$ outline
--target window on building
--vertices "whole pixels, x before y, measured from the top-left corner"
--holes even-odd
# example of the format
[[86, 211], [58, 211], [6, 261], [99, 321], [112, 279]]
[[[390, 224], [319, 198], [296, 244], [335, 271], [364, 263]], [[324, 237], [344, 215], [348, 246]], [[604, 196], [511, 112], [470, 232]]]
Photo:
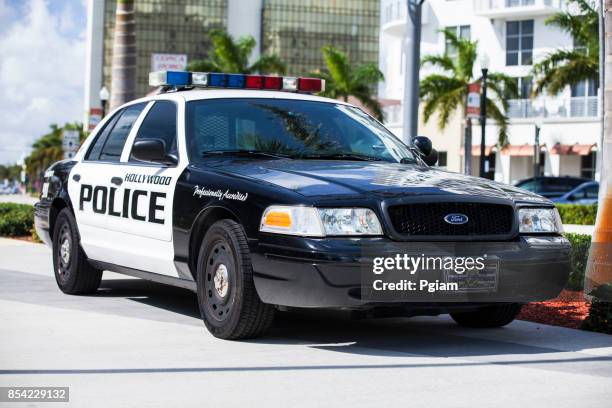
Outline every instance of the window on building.
[[517, 96], [520, 99], [530, 99], [533, 88], [533, 82], [531, 76], [526, 77], [518, 77], [514, 78], [516, 84]]
[[[164, 141], [167, 153], [177, 155], [177, 127], [176, 123], [177, 117], [177, 108], [174, 102], [168, 101], [157, 101], [147, 114], [138, 131], [135, 141], [146, 139], [159, 139]], [[130, 162], [139, 161], [131, 155]]]
[[[463, 25], [459, 26], [449, 26], [445, 28], [451, 31], [460, 39], [471, 39], [471, 29], [470, 25]], [[453, 57], [457, 54], [457, 50], [452, 45], [449, 38], [445, 35], [445, 54], [449, 56]]]
[[532, 61], [534, 36], [534, 20], [522, 20], [520, 21], [508, 21], [506, 24], [506, 65], [510, 66], [521, 65], [531, 65]]
[[596, 163], [596, 152], [590, 152], [590, 154], [581, 157], [581, 177], [590, 179], [594, 179], [595, 175], [596, 167], [595, 169]]
[[575, 85], [571, 86], [571, 96], [576, 97], [597, 96], [598, 84], [598, 79], [590, 79], [592, 80], [587, 80], [579, 82]]
[[446, 168], [447, 166], [447, 152], [445, 151], [439, 151], [438, 154], [438, 161], [436, 165], [437, 167]]

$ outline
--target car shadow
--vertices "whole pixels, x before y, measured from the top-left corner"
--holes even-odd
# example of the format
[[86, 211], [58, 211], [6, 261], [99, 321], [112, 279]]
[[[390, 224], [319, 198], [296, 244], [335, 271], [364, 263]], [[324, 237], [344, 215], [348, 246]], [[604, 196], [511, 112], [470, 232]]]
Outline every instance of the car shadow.
[[[328, 351], [366, 355], [389, 356], [401, 354], [415, 354], [436, 357], [467, 357], [499, 355], [518, 355], [558, 353], [562, 351], [577, 351], [600, 347], [612, 347], [612, 336], [595, 335], [578, 331], [575, 336], [567, 336], [565, 341], [560, 333], [555, 333], [555, 344], [551, 346], [541, 339], [544, 330], [527, 330], [523, 322], [512, 324], [507, 327], [491, 329], [468, 329], [458, 326], [450, 319], [442, 317], [369, 319], [353, 320], [348, 313], [300, 309], [289, 312], [278, 312], [273, 325], [264, 337], [247, 341], [254, 343], [266, 344], [305, 345]], [[184, 315], [200, 320], [196, 294], [188, 290], [137, 279], [104, 280], [95, 297], [121, 297], [149, 306]], [[587, 360], [611, 362], [612, 357], [583, 355]]]

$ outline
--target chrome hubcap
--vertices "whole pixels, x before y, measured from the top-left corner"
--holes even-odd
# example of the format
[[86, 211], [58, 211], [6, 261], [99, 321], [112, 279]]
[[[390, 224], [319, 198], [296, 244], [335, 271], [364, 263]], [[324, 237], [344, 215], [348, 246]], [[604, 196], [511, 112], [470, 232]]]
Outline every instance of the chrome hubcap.
[[70, 259], [70, 242], [68, 239], [64, 239], [61, 244], [60, 249], [60, 256], [64, 264], [68, 264]]
[[220, 298], [224, 298], [227, 295], [229, 286], [229, 277], [227, 268], [224, 264], [220, 264], [217, 268], [213, 279], [214, 283], [215, 290]]

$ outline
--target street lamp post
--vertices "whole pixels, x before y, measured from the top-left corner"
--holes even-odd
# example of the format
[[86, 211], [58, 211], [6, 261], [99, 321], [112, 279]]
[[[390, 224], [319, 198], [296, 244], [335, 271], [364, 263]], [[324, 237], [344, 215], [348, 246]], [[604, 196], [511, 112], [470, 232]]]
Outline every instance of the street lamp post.
[[99, 97], [101, 102], [102, 108], [102, 117], [103, 119], [106, 114], [106, 108], [110, 95], [110, 94], [106, 86], [104, 86], [100, 89], [99, 93]]
[[535, 123], [534, 122], [535, 128], [534, 153], [534, 159], [533, 163], [534, 169], [534, 177], [540, 177], [540, 132], [542, 125], [542, 118], [537, 116]]
[[404, 38], [405, 60], [403, 107], [403, 139], [408, 145], [412, 145], [413, 138], [417, 135], [418, 127], [419, 89], [420, 76], [419, 75], [420, 63], [421, 29], [422, 7], [425, 0], [406, 0], [407, 9], [406, 30]]
[[486, 112], [487, 90], [487, 79], [489, 60], [488, 56], [484, 54], [480, 62], [481, 66], [482, 78], [482, 92], [481, 99], [480, 120], [481, 132], [480, 151], [479, 174], [480, 178], [485, 176], [485, 151], [486, 129], [486, 122], [487, 116]]

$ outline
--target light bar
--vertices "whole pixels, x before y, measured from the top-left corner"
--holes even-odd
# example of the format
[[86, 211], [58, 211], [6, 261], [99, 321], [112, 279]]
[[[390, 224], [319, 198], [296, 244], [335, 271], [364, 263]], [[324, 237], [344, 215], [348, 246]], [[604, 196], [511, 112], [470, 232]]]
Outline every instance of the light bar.
[[318, 78], [294, 77], [287, 77], [275, 76], [216, 73], [178, 71], [157, 71], [149, 73], [149, 85], [153, 87], [207, 87], [218, 88], [251, 89], [278, 90], [293, 92], [299, 92], [314, 93], [323, 91], [325, 88], [325, 81]]

